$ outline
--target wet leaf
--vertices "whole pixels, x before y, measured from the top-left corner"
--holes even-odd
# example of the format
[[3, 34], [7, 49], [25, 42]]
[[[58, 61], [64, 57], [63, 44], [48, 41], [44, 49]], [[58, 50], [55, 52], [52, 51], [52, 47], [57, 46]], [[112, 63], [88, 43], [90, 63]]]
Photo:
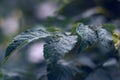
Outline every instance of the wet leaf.
[[36, 27], [36, 28], [31, 29], [24, 32], [14, 38], [14, 39], [8, 47], [7, 46], [5, 57], [6, 57], [10, 56], [13, 51], [22, 47], [22, 46], [31, 42], [38, 39], [48, 37], [46, 36], [50, 36], [50, 35], [44, 28], [40, 27]]
[[109, 49], [114, 48], [114, 43], [112, 35], [105, 29], [99, 27], [97, 30], [97, 32], [100, 44], [104, 47]]
[[91, 29], [88, 25], [80, 24], [76, 29], [76, 31], [81, 38], [82, 41], [87, 43], [91, 45], [92, 43], [92, 45], [97, 42], [97, 35], [95, 31]]
[[75, 45], [77, 41], [77, 36], [66, 34], [68, 35], [64, 34], [58, 34], [56, 35], [52, 36], [54, 37], [48, 37], [46, 42], [48, 43], [44, 45], [44, 56], [47, 61], [50, 62], [56, 61], [64, 57], [65, 54], [72, 50], [72, 49]]

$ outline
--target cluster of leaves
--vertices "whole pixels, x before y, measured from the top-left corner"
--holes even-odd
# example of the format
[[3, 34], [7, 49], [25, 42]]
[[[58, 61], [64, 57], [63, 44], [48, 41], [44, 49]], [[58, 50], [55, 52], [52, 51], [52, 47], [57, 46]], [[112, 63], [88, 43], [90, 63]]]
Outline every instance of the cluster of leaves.
[[[46, 29], [40, 26], [34, 28], [26, 31], [15, 37], [12, 42], [8, 47], [6, 50], [6, 53], [5, 58], [3, 62], [4, 65], [8, 59], [16, 49], [18, 49], [29, 43], [39, 39], [40, 41], [41, 39], [45, 42], [44, 49], [44, 57], [47, 64], [47, 72], [38, 79], [40, 80], [44, 80], [44, 77], [47, 77], [47, 80], [119, 80], [120, 79], [120, 75], [119, 70], [120, 72], [119, 61], [119, 51], [118, 47], [115, 46], [116, 43], [113, 37], [114, 37], [112, 33], [107, 30], [110, 28], [101, 27], [99, 26], [85, 25], [81, 23], [76, 25], [75, 25], [71, 31], [72, 32], [59, 32], [61, 31], [55, 29], [54, 32], [48, 31], [51, 29]], [[3, 75], [4, 80], [11, 80], [10, 78]], [[119, 40], [117, 37], [116, 39], [119, 41]], [[14, 79], [17, 80], [21, 80], [19, 79]]]
[[[119, 20], [120, 14], [119, 16], [120, 9], [119, 4], [120, 4], [118, 0], [90, 0], [92, 1], [86, 0], [55, 0], [53, 1], [58, 1], [59, 4], [61, 4], [62, 8], [58, 11], [56, 16], [54, 17], [50, 17], [46, 20], [42, 22], [36, 19], [35, 15], [34, 14], [34, 9], [36, 5], [37, 4], [42, 1], [48, 1], [46, 0], [38, 0], [34, 1], [30, 0], [30, 1], [26, 0], [22, 1], [17, 0], [17, 1], [13, 0], [14, 4], [10, 5], [7, 5], [10, 3], [6, 1], [8, 0], [1, 0], [1, 9], [5, 7], [7, 9], [0, 10], [3, 11], [0, 15], [4, 16], [9, 14], [10, 10], [13, 8], [18, 9], [20, 9], [23, 13], [26, 23], [30, 23], [30, 26], [34, 25], [34, 21], [39, 21], [36, 23], [42, 23], [43, 27], [39, 26], [32, 29], [30, 29], [15, 37], [12, 42], [8, 47], [6, 51], [5, 58], [2, 63], [1, 65], [2, 65], [0, 69], [0, 80], [55, 80], [120, 80], [120, 63], [119, 59], [120, 55], [120, 49], [119, 45], [120, 43], [119, 39], [120, 35], [118, 35], [115, 31], [117, 26], [118, 29], [120, 25], [119, 23], [116, 26], [109, 24], [102, 25], [102, 27], [98, 26], [97, 25], [105, 23], [110, 23], [114, 24], [118, 21], [119, 22]], [[3, 66], [8, 63], [14, 66], [11, 68], [15, 68], [16, 64], [13, 64], [11, 60], [9, 59], [12, 57], [16, 58], [20, 55], [16, 54], [14, 57], [13, 53], [14, 51], [29, 45], [29, 43], [36, 41], [36, 40], [40, 42], [41, 42], [41, 40], [45, 43], [44, 48], [44, 54], [45, 62], [43, 61], [44, 64], [37, 64], [37, 68], [40, 67], [40, 70], [36, 69], [36, 65], [35, 64], [35, 69], [39, 73], [35, 73], [32, 69], [28, 70], [28, 73], [25, 72], [25, 70], [9, 71], [4, 67]], [[25, 60], [24, 61], [23, 57], [19, 59], [21, 59], [21, 63], [17, 67], [23, 65], [21, 66], [26, 65]], [[73, 24], [77, 22], [85, 23], [83, 24]], [[27, 65], [30, 68], [34, 66], [34, 64], [30, 65]], [[90, 25], [84, 25], [85, 24], [91, 24]], [[69, 28], [70, 29], [69, 32], [67, 32]], [[18, 53], [21, 53], [20, 49]], [[11, 65], [7, 65], [8, 68]], [[29, 3], [31, 5], [26, 5]], [[92, 25], [95, 25], [97, 26], [90, 26]], [[74, 27], [71, 29], [72, 25]], [[8, 12], [4, 12], [4, 10], [6, 11]], [[26, 49], [22, 50], [25, 51]], [[11, 9], [10, 6], [12, 7]], [[49, 28], [44, 28], [47, 27]], [[25, 53], [27, 52], [22, 52]], [[23, 55], [25, 54], [20, 54]]]

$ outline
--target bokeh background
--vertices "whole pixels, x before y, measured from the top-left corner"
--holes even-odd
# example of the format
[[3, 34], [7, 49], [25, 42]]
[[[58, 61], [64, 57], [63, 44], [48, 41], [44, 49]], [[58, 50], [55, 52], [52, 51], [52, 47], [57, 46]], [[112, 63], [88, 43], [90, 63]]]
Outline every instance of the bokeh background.
[[[111, 24], [115, 26], [115, 33], [116, 31], [119, 35], [120, 34], [119, 30], [120, 26], [120, 0], [0, 0], [0, 62], [1, 64], [4, 57], [4, 56], [6, 48], [15, 36], [24, 31], [30, 28], [43, 25], [45, 27], [50, 28], [51, 31], [60, 27], [61, 31], [69, 31], [75, 23], [80, 22], [86, 24], [94, 25], [96, 26], [100, 26], [104, 24]], [[45, 75], [46, 71], [45, 69], [46, 67], [44, 61], [43, 52], [43, 48], [44, 42], [40, 41], [35, 41], [25, 46], [21, 49], [14, 52], [14, 53], [8, 61], [6, 65], [4, 66], [7, 71], [7, 77], [11, 77], [11, 80], [41, 80], [43, 79], [38, 79], [42, 76], [40, 75]]]

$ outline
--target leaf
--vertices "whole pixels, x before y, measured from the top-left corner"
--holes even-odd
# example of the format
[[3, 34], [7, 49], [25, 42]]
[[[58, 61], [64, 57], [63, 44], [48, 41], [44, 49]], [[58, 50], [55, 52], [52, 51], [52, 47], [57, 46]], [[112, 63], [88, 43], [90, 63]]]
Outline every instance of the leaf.
[[67, 33], [63, 34], [57, 34], [52, 37], [48, 37], [45, 45], [44, 46], [44, 55], [45, 59], [49, 62], [54, 62], [64, 57], [65, 53], [68, 53], [71, 49], [72, 51], [72, 49], [75, 45], [77, 41], [77, 36], [71, 35], [68, 34], [70, 33]]
[[47, 30], [47, 31], [52, 32], [60, 32], [61, 30], [59, 28], [55, 27], [49, 27]]
[[103, 26], [104, 28], [112, 33], [114, 32], [115, 28], [115, 26], [111, 24], [104, 24]]
[[93, 72], [90, 74], [88, 76], [85, 80], [112, 80], [109, 74], [106, 70], [102, 69], [98, 69], [96, 70], [94, 71], [96, 72]]
[[50, 36], [50, 35], [44, 28], [37, 26], [39, 27], [36, 27], [32, 29], [26, 31], [15, 37], [11, 44], [7, 47], [5, 57], [6, 57], [10, 56], [13, 51], [20, 48], [21, 47], [26, 44], [38, 39], [48, 37], [46, 36]]
[[77, 34], [80, 36], [82, 41], [87, 43], [91, 45], [92, 44], [96, 43], [97, 41], [97, 35], [95, 31], [93, 30], [87, 25], [80, 24], [76, 29]]
[[75, 80], [73, 78], [75, 77], [76, 73], [80, 72], [79, 69], [69, 62], [62, 60], [60, 60], [60, 62], [59, 60], [57, 64], [49, 64], [47, 69], [48, 73], [48, 80]]
[[76, 30], [76, 33], [77, 31], [78, 35], [80, 35], [80, 36], [82, 40], [82, 41], [87, 42], [90, 44], [96, 43], [99, 39], [100, 44], [107, 48], [109, 47], [113, 47], [114, 42], [113, 41], [112, 35], [109, 33], [111, 32], [109, 32], [105, 29], [104, 28], [91, 26], [80, 24]]
[[105, 67], [116, 66], [117, 64], [117, 60], [115, 58], [111, 58], [109, 59], [103, 63], [103, 67]]
[[82, 54], [79, 58], [78, 56], [78, 60], [76, 57], [76, 60], [75, 60], [78, 66], [84, 66], [88, 67], [92, 69], [96, 68], [96, 64], [88, 57], [86, 56], [82, 56]]
[[114, 48], [114, 43], [112, 35], [105, 29], [99, 27], [97, 30], [97, 32], [100, 44], [104, 47], [109, 49]]
[[76, 34], [76, 29], [79, 25], [81, 23], [75, 23], [72, 28], [71, 31], [72, 34]]
[[120, 42], [119, 38], [120, 38], [119, 34], [114, 32], [112, 36], [113, 36], [114, 44], [116, 48], [117, 49], [118, 49]]

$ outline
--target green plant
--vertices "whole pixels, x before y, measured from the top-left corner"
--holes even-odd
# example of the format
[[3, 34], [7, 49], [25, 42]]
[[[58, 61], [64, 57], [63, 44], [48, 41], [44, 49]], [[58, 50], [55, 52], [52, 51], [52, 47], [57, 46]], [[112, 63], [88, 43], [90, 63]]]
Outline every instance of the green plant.
[[[85, 25], [81, 23], [76, 25], [72, 28], [71, 32], [60, 32], [60, 30], [53, 29], [53, 30], [49, 32], [49, 29], [45, 29], [45, 28], [40, 26], [26, 31], [15, 37], [11, 44], [8, 47], [6, 51], [5, 59], [3, 62], [4, 65], [8, 59], [16, 49], [18, 49], [29, 43], [39, 39], [39, 40], [43, 40], [45, 42], [44, 49], [44, 57], [46, 61], [47, 65], [47, 74], [42, 76], [39, 80], [43, 80], [42, 78], [45, 76], [47, 76], [48, 80], [119, 80], [120, 78], [119, 76], [113, 74], [112, 72], [116, 70], [120, 71], [119, 64], [119, 52], [118, 54], [119, 49], [115, 46], [116, 43], [113, 38], [113, 33], [112, 33], [108, 31], [110, 29], [103, 28], [105, 27], [86, 25]], [[113, 72], [116, 74], [120, 75], [119, 73]], [[115, 38], [119, 41], [118, 37]]]

